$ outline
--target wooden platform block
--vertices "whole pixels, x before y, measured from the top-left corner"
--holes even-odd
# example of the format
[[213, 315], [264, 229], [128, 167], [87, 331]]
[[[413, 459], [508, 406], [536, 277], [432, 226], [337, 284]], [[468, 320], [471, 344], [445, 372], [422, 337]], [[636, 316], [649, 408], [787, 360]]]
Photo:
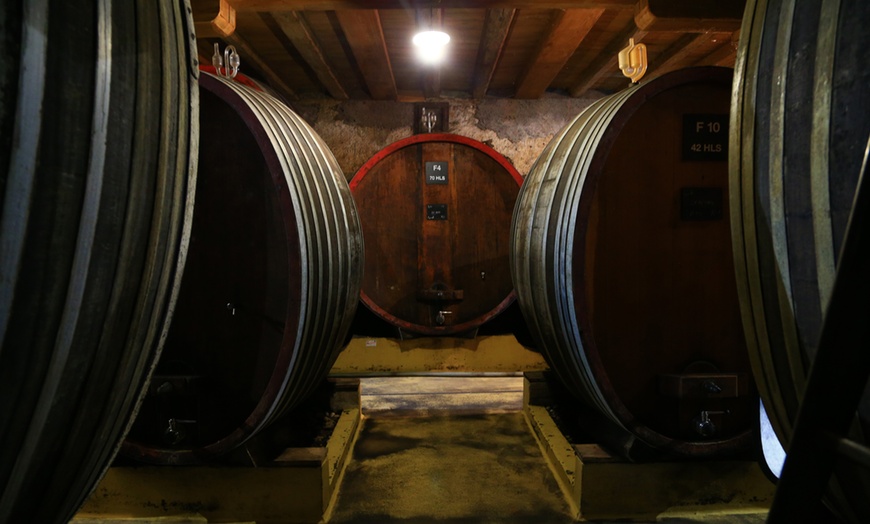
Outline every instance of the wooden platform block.
[[544, 371], [532, 371], [524, 373], [524, 393], [523, 395], [524, 405], [547, 406], [552, 400], [551, 389], [549, 385], [548, 379]]
[[391, 417], [396, 416], [425, 416], [520, 412], [522, 408], [523, 378], [519, 376], [476, 377], [464, 376], [417, 376], [413, 377], [374, 377], [362, 379], [361, 396], [365, 416]]
[[334, 411], [342, 411], [348, 409], [360, 409], [360, 382], [359, 378], [351, 378], [339, 377], [337, 378], [329, 378], [328, 381], [333, 388], [330, 400], [330, 408]]
[[[350, 459], [360, 426], [360, 409], [343, 410], [326, 446], [321, 448], [291, 448], [271, 463], [258, 467], [199, 466], [190, 467], [152, 466], [111, 468], [73, 520], [74, 524], [94, 524], [108, 522], [125, 522], [121, 518], [147, 519], [133, 522], [163, 523], [188, 522], [254, 522], [258, 524], [281, 523], [316, 523], [328, 520], [347, 463]], [[158, 517], [184, 518], [192, 514], [206, 520], [154, 520]]]
[[766, 514], [772, 501], [775, 487], [765, 476], [757, 463], [745, 460], [718, 460], [635, 463], [612, 455], [597, 444], [571, 445], [561, 432], [545, 407], [526, 403], [524, 410], [527, 422], [551, 468], [572, 511], [579, 520], [617, 519], [622, 520], [652, 520], [714, 514], [723, 515], [755, 515], [761, 522]]

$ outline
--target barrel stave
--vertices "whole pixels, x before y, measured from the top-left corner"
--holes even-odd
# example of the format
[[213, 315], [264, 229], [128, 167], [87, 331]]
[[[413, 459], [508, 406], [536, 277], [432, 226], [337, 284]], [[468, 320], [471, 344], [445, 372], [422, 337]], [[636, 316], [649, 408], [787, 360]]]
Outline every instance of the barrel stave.
[[[731, 171], [735, 260], [743, 319], [754, 374], [770, 420], [781, 442], [788, 442], [800, 406], [834, 279], [838, 257], [870, 128], [868, 74], [861, 65], [867, 37], [860, 28], [870, 17], [870, 6], [865, 2], [846, 0], [826, 2], [748, 2], [738, 55], [732, 110]], [[866, 493], [869, 480], [842, 464], [829, 488], [828, 503], [846, 519], [864, 521], [869, 512], [857, 493]], [[867, 425], [866, 406], [861, 406], [853, 437], [860, 441]]]
[[70, 5], [63, 2], [14, 2], [3, 7], [6, 29], [21, 24], [20, 47], [14, 46], [27, 66], [18, 70], [18, 91], [4, 90], [3, 115], [15, 115], [13, 144], [8, 157], [9, 179], [5, 178], [2, 229], [4, 287], [0, 312], [0, 369], [4, 375], [0, 396], [0, 440], [7, 455], [0, 468], [0, 521], [66, 522], [104, 472], [117, 449], [159, 349], [161, 332], [173, 308], [173, 280], [183, 264], [190, 180], [195, 179], [195, 164], [188, 155], [195, 111], [190, 54], [191, 24], [184, 2], [159, 2], [147, 5], [115, 2]]

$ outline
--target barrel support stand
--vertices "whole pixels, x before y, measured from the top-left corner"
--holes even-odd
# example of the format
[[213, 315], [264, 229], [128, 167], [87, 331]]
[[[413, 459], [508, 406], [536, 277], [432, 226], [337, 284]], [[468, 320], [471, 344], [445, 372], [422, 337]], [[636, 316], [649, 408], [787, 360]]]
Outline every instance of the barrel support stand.
[[749, 460], [713, 460], [633, 462], [612, 453], [597, 442], [570, 442], [547, 408], [557, 401], [576, 402], [561, 396], [562, 392], [554, 377], [548, 372], [528, 372], [524, 374], [524, 415], [575, 517], [580, 520], [619, 519], [655, 520], [659, 518], [693, 518], [700, 514], [721, 516], [756, 515], [763, 519], [773, 498], [774, 486], [766, 477], [757, 463]]
[[325, 387], [331, 390], [331, 410], [341, 413], [325, 446], [287, 448], [276, 458], [263, 462], [252, 456], [247, 465], [225, 464], [198, 466], [116, 466], [110, 469], [70, 524], [101, 524], [107, 522], [159, 522], [164, 523], [205, 522], [310, 523], [326, 522], [331, 514], [346, 466], [351, 457], [360, 426], [360, 388], [358, 379], [329, 379]]

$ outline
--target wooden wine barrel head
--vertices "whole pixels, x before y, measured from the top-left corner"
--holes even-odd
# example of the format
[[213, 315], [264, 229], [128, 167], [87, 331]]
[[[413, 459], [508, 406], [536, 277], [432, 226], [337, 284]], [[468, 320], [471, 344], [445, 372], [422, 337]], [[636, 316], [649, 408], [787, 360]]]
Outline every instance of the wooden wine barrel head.
[[747, 446], [756, 406], [735, 288], [728, 215], [727, 148], [731, 71], [723, 68], [693, 68], [668, 74], [595, 102], [557, 135], [540, 156], [522, 188], [515, 215], [511, 256], [519, 304], [551, 367], [574, 392], [619, 427], [662, 452], [701, 456], [733, 452]]
[[501, 155], [488, 146], [470, 138], [449, 134], [422, 134], [401, 140], [386, 147], [364, 164], [349, 183], [360, 216], [366, 247], [365, 265], [361, 301], [381, 318], [402, 330], [423, 335], [449, 335], [473, 330], [505, 309], [515, 299], [510, 277], [508, 248], [511, 216], [522, 179], [514, 167]]
[[306, 398], [324, 379], [344, 341], [358, 301], [362, 251], [362, 240], [348, 185], [331, 152], [309, 126], [277, 99], [234, 81], [203, 73], [200, 78], [201, 100], [200, 173], [189, 254], [175, 316], [149, 390], [123, 451], [128, 457], [158, 463], [193, 463], [211, 460], [234, 449]]
[[[815, 356], [859, 175], [870, 129], [870, 73], [863, 65], [869, 38], [864, 28], [870, 16], [870, 4], [859, 0], [837, 2], [748, 2], [738, 52], [731, 116], [730, 179], [734, 197], [731, 218], [734, 232], [735, 264], [744, 327], [755, 378], [772, 425], [782, 443], [788, 443], [805, 393], [807, 377]], [[826, 497], [827, 505], [845, 520], [867, 521], [870, 517], [866, 494], [870, 488], [870, 478], [857, 467], [846, 464], [836, 470]], [[866, 393], [856, 416], [861, 430], [850, 437], [864, 444], [870, 427], [870, 397]]]

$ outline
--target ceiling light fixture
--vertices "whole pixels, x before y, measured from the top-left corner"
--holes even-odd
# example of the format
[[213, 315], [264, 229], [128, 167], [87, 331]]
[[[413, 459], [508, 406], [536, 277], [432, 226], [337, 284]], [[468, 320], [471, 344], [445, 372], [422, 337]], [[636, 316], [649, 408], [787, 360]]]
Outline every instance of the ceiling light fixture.
[[441, 31], [428, 30], [417, 33], [412, 40], [417, 49], [417, 53], [420, 60], [427, 64], [436, 64], [441, 62], [446, 55], [446, 47], [450, 40], [450, 36], [446, 33]]

